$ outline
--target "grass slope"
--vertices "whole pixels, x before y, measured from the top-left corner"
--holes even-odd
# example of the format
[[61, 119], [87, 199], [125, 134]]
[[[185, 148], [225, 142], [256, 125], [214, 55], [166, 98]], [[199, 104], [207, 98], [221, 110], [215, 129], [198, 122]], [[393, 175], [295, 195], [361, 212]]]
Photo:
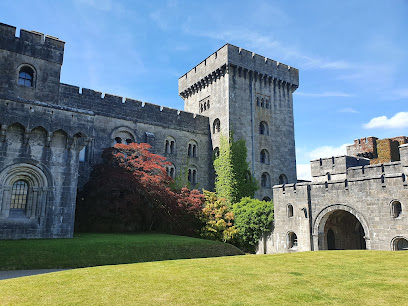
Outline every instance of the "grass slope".
[[239, 249], [231, 245], [218, 242], [188, 237], [162, 234], [79, 234], [70, 239], [44, 239], [34, 240], [0, 241], [0, 270], [33, 269], [72, 268], [140, 262], [190, 258], [212, 257], [243, 254]]
[[213, 304], [226, 305], [306, 304], [369, 305], [400, 305], [408, 303], [408, 252], [352, 251], [322, 251], [273, 255], [253, 255], [155, 262], [87, 268], [0, 281], [0, 304], [85, 304], [126, 305], [130, 304], [203, 305]]

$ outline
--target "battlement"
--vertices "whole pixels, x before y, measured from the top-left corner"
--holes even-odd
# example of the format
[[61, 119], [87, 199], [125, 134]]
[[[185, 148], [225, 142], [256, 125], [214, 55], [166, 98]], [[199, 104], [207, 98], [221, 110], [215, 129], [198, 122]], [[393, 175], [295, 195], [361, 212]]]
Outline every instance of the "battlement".
[[106, 116], [152, 124], [187, 130], [193, 130], [198, 133], [209, 133], [209, 128], [208, 117], [196, 114], [165, 107], [158, 105], [118, 96], [84, 88], [80, 89], [79, 87], [60, 83], [59, 104], [62, 105], [94, 112], [97, 115]]
[[300, 193], [305, 194], [305, 190], [309, 190], [311, 193], [320, 194], [333, 192], [337, 193], [342, 191], [353, 192], [357, 192], [360, 190], [367, 190], [380, 189], [389, 187], [402, 188], [408, 188], [408, 183], [406, 175], [400, 172], [395, 173], [384, 173], [368, 177], [367, 176], [361, 177], [349, 178], [344, 180], [317, 182], [295, 184], [277, 185], [273, 186], [273, 193], [275, 197], [283, 194], [290, 197]]
[[62, 64], [65, 43], [57, 38], [52, 36], [46, 35], [42, 33], [34, 31], [29, 31], [22, 29], [20, 31], [20, 36], [16, 38], [16, 27], [11, 26], [6, 24], [0, 23], [0, 49], [4, 49], [9, 51], [18, 53], [38, 58], [45, 60]]
[[229, 71], [230, 67], [236, 67], [250, 71], [274, 79], [291, 84], [297, 88], [299, 85], [299, 73], [298, 69], [289, 66], [230, 44], [226, 44], [189, 71], [179, 78], [179, 94], [183, 97], [187, 91], [193, 88], [205, 86], [221, 75]]
[[[365, 158], [361, 158], [350, 156], [344, 155], [346, 156], [341, 156], [326, 158], [322, 158], [311, 161], [311, 173], [314, 180], [318, 177], [326, 177], [328, 174], [332, 176], [342, 174], [346, 174], [348, 168], [352, 167], [370, 165], [370, 160]], [[332, 179], [336, 179], [333, 176]]]

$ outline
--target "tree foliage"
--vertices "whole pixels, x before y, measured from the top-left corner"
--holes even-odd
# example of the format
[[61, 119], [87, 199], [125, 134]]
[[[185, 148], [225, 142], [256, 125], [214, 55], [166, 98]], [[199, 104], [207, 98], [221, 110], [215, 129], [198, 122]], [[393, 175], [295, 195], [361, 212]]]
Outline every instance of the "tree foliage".
[[236, 203], [243, 197], [254, 197], [255, 191], [259, 188], [255, 179], [253, 178], [249, 169], [249, 162], [247, 162], [247, 151], [244, 138], [234, 142], [233, 133], [231, 133], [229, 139], [222, 135], [220, 137], [219, 156], [214, 159], [214, 168], [216, 173], [215, 188], [218, 197], [225, 198], [231, 203]]
[[241, 201], [233, 205], [233, 210], [235, 217], [235, 225], [239, 232], [239, 246], [249, 252], [255, 252], [259, 241], [262, 235], [262, 233], [270, 231], [273, 220], [273, 205], [272, 201], [263, 201], [256, 199], [252, 199], [248, 197], [243, 197]]
[[201, 237], [208, 239], [221, 241], [230, 243], [234, 241], [238, 231], [233, 224], [234, 214], [229, 207], [226, 199], [222, 198], [217, 198], [217, 195], [215, 193], [204, 190], [205, 201], [205, 205], [201, 213], [201, 220], [205, 225], [201, 229]]
[[138, 231], [155, 230], [172, 233], [193, 234], [200, 225], [198, 218], [205, 197], [197, 190], [190, 190], [184, 187], [176, 192], [169, 187], [173, 180], [166, 173], [165, 166], [169, 164], [164, 157], [151, 153], [149, 144], [141, 144], [133, 143], [128, 145], [118, 144], [113, 148], [104, 149], [102, 156], [104, 163], [95, 166], [90, 180], [79, 195], [79, 202], [77, 206], [77, 218], [79, 230], [83, 230], [120, 231]]

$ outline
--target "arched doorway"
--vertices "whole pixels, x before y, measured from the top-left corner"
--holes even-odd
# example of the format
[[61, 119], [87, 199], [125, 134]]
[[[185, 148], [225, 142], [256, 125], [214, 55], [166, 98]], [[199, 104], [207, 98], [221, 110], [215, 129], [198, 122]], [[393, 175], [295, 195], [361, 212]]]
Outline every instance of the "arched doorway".
[[317, 215], [313, 223], [313, 250], [323, 250], [334, 249], [338, 250], [345, 249], [371, 249], [370, 236], [370, 229], [364, 217], [360, 212], [349, 206], [342, 204], [334, 204], [324, 208]]
[[325, 238], [325, 244], [318, 249], [338, 250], [353, 249], [366, 249], [365, 234], [362, 224], [351, 212], [339, 209], [329, 212], [325, 222], [323, 219], [324, 225], [324, 229], [323, 233]]

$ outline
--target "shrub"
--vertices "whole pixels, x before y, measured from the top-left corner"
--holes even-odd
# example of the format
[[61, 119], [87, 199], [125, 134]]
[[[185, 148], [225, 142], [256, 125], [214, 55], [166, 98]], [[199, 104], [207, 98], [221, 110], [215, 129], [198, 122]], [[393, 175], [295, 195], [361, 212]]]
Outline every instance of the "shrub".
[[166, 174], [165, 167], [168, 164], [162, 156], [151, 153], [149, 144], [141, 144], [133, 143], [128, 145], [118, 144], [113, 148], [105, 149], [102, 155], [104, 162], [95, 167], [90, 180], [79, 195], [77, 209], [77, 230], [86, 231], [118, 232], [123, 231], [148, 231], [152, 230], [189, 235], [194, 234], [200, 227], [199, 214], [205, 197], [196, 190], [190, 191], [187, 187], [177, 191], [171, 190], [170, 186], [172, 179]]
[[221, 241], [230, 243], [234, 242], [235, 238], [237, 234], [237, 230], [233, 224], [234, 214], [229, 207], [226, 199], [222, 198], [217, 198], [215, 193], [204, 190], [205, 202], [204, 207], [201, 213], [201, 221], [206, 224], [201, 228], [201, 237], [208, 239]]
[[269, 232], [272, 225], [273, 219], [273, 205], [272, 201], [268, 201], [268, 202], [250, 198], [245, 196], [241, 201], [233, 205], [233, 210], [235, 217], [235, 225], [239, 232], [238, 235], [238, 243], [241, 248], [247, 251], [254, 253], [263, 232]]

